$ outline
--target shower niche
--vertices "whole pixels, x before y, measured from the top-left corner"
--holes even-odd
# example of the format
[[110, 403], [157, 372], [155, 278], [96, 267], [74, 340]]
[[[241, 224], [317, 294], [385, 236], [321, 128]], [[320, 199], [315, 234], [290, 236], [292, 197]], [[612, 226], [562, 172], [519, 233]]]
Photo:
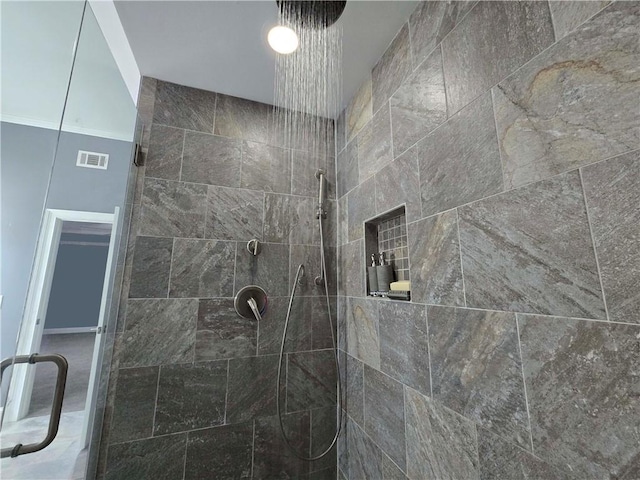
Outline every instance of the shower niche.
[[[387, 297], [403, 300], [409, 300], [409, 294], [407, 289], [406, 295], [395, 291], [390, 292], [390, 282], [409, 281], [409, 265], [408, 242], [405, 209], [404, 205], [385, 213], [365, 222], [365, 242], [366, 288], [368, 296]], [[380, 258], [384, 259], [384, 268], [376, 268], [375, 276], [372, 267], [375, 259], [375, 266], [380, 267]]]

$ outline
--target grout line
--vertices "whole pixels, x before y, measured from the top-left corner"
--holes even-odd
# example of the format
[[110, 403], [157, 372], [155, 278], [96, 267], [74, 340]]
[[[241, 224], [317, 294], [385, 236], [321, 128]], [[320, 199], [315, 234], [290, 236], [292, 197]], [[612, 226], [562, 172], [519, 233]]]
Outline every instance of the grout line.
[[[179, 171], [178, 180], [172, 180], [175, 181], [182, 181], [182, 175], [184, 159], [184, 155], [186, 140], [186, 130], [183, 129], [182, 150], [181, 149], [180, 163], [180, 167]], [[148, 178], [155, 178], [145, 175], [145, 180]], [[146, 169], [145, 172], [146, 174]]]
[[[528, 316], [534, 316], [548, 318], [555, 318], [566, 319], [576, 321], [583, 321], [610, 324], [631, 326], [640, 328], [640, 324], [627, 322], [611, 321], [604, 319], [598, 319], [579, 317], [575, 317], [564, 315], [555, 315], [532, 312], [521, 312], [506, 310], [492, 309], [473, 307], [467, 307], [448, 305], [414, 302], [411, 303], [415, 305], [423, 305], [431, 307], [446, 308], [453, 308], [470, 310], [488, 312], [498, 312]], [[368, 296], [364, 297], [352, 296], [345, 296], [345, 298], [352, 298], [357, 300], [361, 300], [401, 302], [406, 302], [402, 300], [391, 300], [387, 298], [374, 297]]]
[[235, 295], [237, 292], [237, 275], [238, 253], [238, 243], [240, 242], [235, 242], [234, 259], [234, 264], [233, 283], [233, 287], [232, 291]]
[[534, 454], [534, 448], [532, 434], [532, 426], [528, 396], [524, 371], [524, 362], [522, 354], [522, 350], [520, 336], [520, 330], [519, 326], [518, 313], [515, 316], [516, 329], [518, 344], [519, 353], [521, 365], [521, 370], [523, 385], [525, 401], [526, 408], [529, 427], [530, 444], [531, 448], [531, 453]]
[[186, 432], [185, 439], [184, 455], [183, 466], [183, 480], [185, 479], [186, 475], [187, 455], [188, 446], [189, 440], [189, 432]]
[[224, 420], [223, 418], [224, 425], [228, 425], [227, 413], [228, 415], [228, 403], [229, 389], [230, 367], [230, 359], [228, 359], [227, 362], [227, 377], [226, 381], [225, 400], [225, 409]]
[[444, 52], [442, 44], [442, 40], [437, 47], [426, 57], [424, 61], [430, 58], [433, 53], [439, 48], [440, 50], [440, 65], [442, 74], [443, 84], [443, 88], [445, 104], [445, 123], [450, 118], [449, 111], [449, 106], [447, 101], [448, 97], [447, 90], [446, 86], [447, 86], [446, 78], [444, 70]]
[[606, 296], [602, 276], [596, 245], [595, 237], [593, 231], [592, 222], [589, 211], [587, 200], [586, 190], [582, 172], [582, 170], [578, 168], [580, 180], [583, 199], [584, 203], [588, 226], [594, 254], [602, 296], [602, 300], [607, 320], [610, 321], [610, 317], [606, 300]]
[[[304, 195], [289, 193], [277, 192], [266, 190], [257, 189], [238, 186], [222, 185], [207, 183], [197, 182], [182, 180], [169, 179], [158, 177], [154, 177], [146, 174], [143, 179], [149, 179], [164, 182], [181, 183], [183, 184], [218, 188], [254, 192], [260, 192], [273, 195], [294, 197], [300, 199], [309, 199], [316, 200], [316, 197], [312, 195]], [[129, 202], [131, 203], [138, 204], [135, 202]], [[338, 200], [336, 199], [328, 199], [331, 200]]]
[[251, 476], [250, 478], [254, 479], [254, 474], [255, 452], [255, 435], [256, 437], [255, 431], [256, 420], [255, 418], [252, 422], [252, 447], [251, 468]]
[[154, 437], [155, 431], [155, 425], [157, 412], [157, 408], [159, 393], [159, 388], [161, 373], [162, 366], [158, 366], [158, 376], [156, 386], [156, 394], [154, 404], [154, 408], [153, 421], [151, 431], [151, 437]]
[[[388, 105], [389, 115], [389, 135], [391, 155], [391, 161], [393, 162], [396, 158], [394, 152], [393, 127], [392, 114], [391, 101], [390, 103], [391, 98], [391, 97], [384, 103]], [[404, 79], [403, 82], [404, 84]]]
[[430, 338], [429, 332], [428, 309], [426, 305], [424, 307], [425, 319], [426, 331], [427, 349], [429, 369], [430, 391], [430, 398], [433, 399], [433, 382], [431, 353]]
[[405, 454], [405, 469], [399, 469], [408, 475], [409, 465], [409, 452], [407, 446], [409, 442], [407, 435], [407, 416], [406, 387], [403, 383], [401, 383], [402, 387], [403, 399], [403, 426], [404, 432]]
[[[173, 237], [174, 238], [168, 237], [172, 239], [172, 248], [170, 258], [169, 274], [166, 299], [169, 299], [170, 297], [171, 283], [171, 279], [172, 269], [174, 261], [174, 256], [176, 239], [177, 238]], [[166, 238], [164, 237], [159, 237], [162, 238]], [[136, 239], [138, 238], [137, 236]]]
[[477, 422], [473, 422], [473, 424], [475, 435], [476, 459], [478, 467], [477, 466], [477, 471], [481, 471], [481, 466], [479, 452], [479, 443], [478, 424], [475, 423]]
[[513, 191], [557, 178], [579, 170], [588, 167], [611, 160], [618, 157], [635, 153], [640, 151], [640, 149], [635, 149], [627, 151], [583, 165], [579, 167], [537, 180], [521, 185], [474, 200], [456, 206], [424, 217], [418, 220], [413, 220], [407, 224], [412, 224], [424, 219], [440, 215], [455, 209], [458, 209], [472, 205], [500, 195], [506, 194]]
[[458, 209], [456, 207], [455, 211], [456, 215], [456, 224], [458, 243], [459, 258], [460, 262], [461, 272], [462, 284], [463, 292], [464, 306], [467, 307], [466, 286], [465, 287], [464, 273], [462, 257], [462, 244], [460, 236], [459, 217]]
[[213, 119], [212, 130], [212, 134], [215, 134], [215, 130], [217, 111], [219, 95], [219, 93], [215, 92], [214, 106]]
[[506, 180], [504, 160], [502, 154], [501, 144], [499, 134], [499, 130], [497, 120], [495, 103], [494, 92], [493, 87], [490, 91], [492, 110], [493, 120], [494, 118], [495, 135], [501, 168], [502, 184], [502, 191], [505, 191], [506, 184]]
[[556, 20], [554, 17], [553, 11], [551, 7], [550, 1], [546, 1], [549, 11], [549, 15], [551, 19], [551, 22], [554, 35], [554, 43], [558, 42], [559, 38], [559, 37], [556, 24]]

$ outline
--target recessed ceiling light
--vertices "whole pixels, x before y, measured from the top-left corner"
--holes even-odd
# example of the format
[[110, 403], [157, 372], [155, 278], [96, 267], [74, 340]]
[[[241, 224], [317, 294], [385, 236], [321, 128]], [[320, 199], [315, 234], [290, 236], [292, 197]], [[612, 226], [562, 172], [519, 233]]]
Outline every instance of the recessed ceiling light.
[[297, 34], [290, 28], [283, 26], [275, 26], [268, 32], [268, 42], [273, 50], [281, 54], [289, 54], [295, 51], [298, 47], [299, 43]]

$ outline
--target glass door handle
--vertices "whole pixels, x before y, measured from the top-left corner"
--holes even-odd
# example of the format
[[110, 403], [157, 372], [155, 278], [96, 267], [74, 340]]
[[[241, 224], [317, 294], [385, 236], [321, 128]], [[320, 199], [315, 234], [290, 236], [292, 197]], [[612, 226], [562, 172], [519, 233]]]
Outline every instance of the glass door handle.
[[67, 375], [68, 367], [68, 362], [62, 355], [56, 354], [47, 354], [43, 355], [33, 354], [6, 358], [0, 364], [0, 382], [5, 369], [10, 366], [16, 364], [34, 364], [48, 362], [54, 363], [58, 370], [54, 395], [47, 435], [43, 441], [26, 445], [18, 444], [13, 447], [0, 449], [0, 458], [11, 457], [15, 457], [25, 454], [34, 453], [43, 449], [52, 443], [58, 432]]

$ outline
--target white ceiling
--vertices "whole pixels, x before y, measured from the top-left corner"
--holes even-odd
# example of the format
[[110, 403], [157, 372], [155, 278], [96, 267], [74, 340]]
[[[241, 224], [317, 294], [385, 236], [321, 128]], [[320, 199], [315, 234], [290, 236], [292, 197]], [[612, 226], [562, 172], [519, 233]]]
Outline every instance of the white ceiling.
[[[142, 75], [180, 84], [272, 104], [274, 95], [275, 54], [266, 43], [266, 33], [277, 22], [277, 9], [275, 0], [253, 1], [142, 1], [120, 0], [115, 2], [118, 13]], [[415, 7], [418, 1], [371, 1], [349, 0], [339, 23], [343, 28], [343, 106], [348, 102]]]

